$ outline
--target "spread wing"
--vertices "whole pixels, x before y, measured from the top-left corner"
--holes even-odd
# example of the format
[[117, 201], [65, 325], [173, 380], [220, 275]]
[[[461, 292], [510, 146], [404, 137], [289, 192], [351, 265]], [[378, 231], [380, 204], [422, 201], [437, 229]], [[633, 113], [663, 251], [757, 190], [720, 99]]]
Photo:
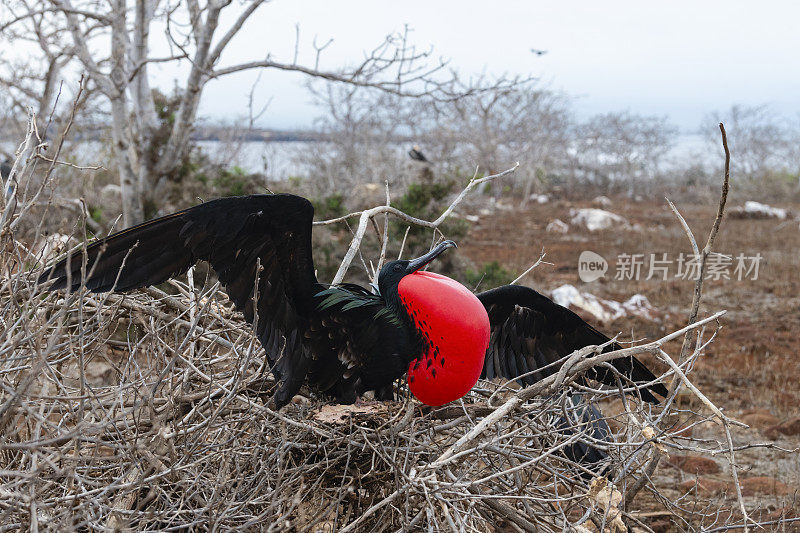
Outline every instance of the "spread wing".
[[[606, 342], [610, 339], [592, 327], [574, 313], [528, 287], [507, 285], [477, 295], [486, 308], [490, 319], [491, 336], [481, 377], [489, 379], [496, 377], [516, 379], [526, 386], [557, 372], [560, 365], [548, 366], [576, 350], [589, 345], [598, 345]], [[635, 382], [650, 382], [656, 379], [653, 373], [635, 357], [615, 359], [612, 364], [623, 375]], [[642, 398], [650, 403], [659, 403], [653, 392], [665, 397], [668, 391], [663, 384], [657, 383], [640, 390]], [[613, 372], [604, 368], [595, 368], [588, 376], [608, 385], [616, 386], [616, 378]], [[615, 342], [603, 351], [611, 351], [620, 348]]]
[[322, 289], [315, 278], [311, 248], [312, 205], [302, 197], [283, 195], [258, 195], [217, 199], [133, 227], [96, 241], [87, 247], [85, 255], [77, 252], [44, 271], [38, 282], [55, 280], [50, 289], [69, 288], [76, 291], [82, 285], [93, 292], [124, 291], [160, 283], [173, 276], [184, 272], [198, 260], [209, 261], [237, 309], [243, 312], [247, 321], [252, 323], [255, 318], [253, 300], [257, 288], [257, 316], [256, 333], [266, 351], [272, 370], [280, 384], [275, 398], [279, 405], [288, 402], [302, 385], [312, 359], [304, 337], [314, 305], [314, 295]]

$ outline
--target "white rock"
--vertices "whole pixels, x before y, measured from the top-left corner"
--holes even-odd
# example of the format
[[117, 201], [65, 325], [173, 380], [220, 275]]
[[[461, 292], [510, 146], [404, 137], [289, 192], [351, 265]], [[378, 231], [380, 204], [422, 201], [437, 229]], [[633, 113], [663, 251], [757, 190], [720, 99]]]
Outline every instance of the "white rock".
[[580, 209], [570, 209], [571, 223], [584, 226], [590, 231], [594, 231], [606, 229], [613, 227], [625, 228], [629, 228], [630, 224], [624, 217], [605, 210], [593, 208], [584, 208]]
[[607, 300], [603, 300], [589, 293], [580, 292], [577, 288], [569, 284], [565, 284], [551, 292], [551, 296], [556, 303], [565, 307], [581, 310], [590, 314], [598, 321], [603, 322], [610, 322], [620, 317], [625, 316], [625, 311], [620, 303]]
[[580, 310], [589, 314], [597, 321], [607, 323], [625, 316], [638, 316], [653, 321], [657, 321], [657, 313], [644, 295], [636, 294], [623, 303], [612, 300], [603, 299], [589, 293], [580, 291], [572, 285], [566, 284], [553, 290], [550, 297], [561, 306]]
[[534, 193], [529, 196], [529, 200], [530, 200], [539, 204], [544, 204], [549, 202], [550, 200], [549, 195], [543, 194], [538, 194]]
[[549, 232], [564, 234], [569, 231], [569, 225], [559, 219], [554, 219], [548, 223], [546, 227], [546, 231]]
[[785, 209], [772, 207], [768, 205], [753, 201], [746, 201], [744, 205], [744, 212], [755, 216], [756, 217], [772, 218], [785, 219], [787, 216], [787, 212]]
[[569, 307], [572, 303], [580, 298], [580, 291], [574, 286], [569, 284], [565, 284], [551, 291], [551, 297], [554, 302], [564, 307]]
[[593, 205], [604, 208], [610, 207], [612, 204], [611, 200], [607, 196], [602, 195], [595, 197], [592, 201]]
[[650, 303], [646, 296], [637, 293], [627, 300], [622, 304], [624, 308], [630, 315], [637, 316], [653, 321], [657, 320], [657, 313], [654, 307]]

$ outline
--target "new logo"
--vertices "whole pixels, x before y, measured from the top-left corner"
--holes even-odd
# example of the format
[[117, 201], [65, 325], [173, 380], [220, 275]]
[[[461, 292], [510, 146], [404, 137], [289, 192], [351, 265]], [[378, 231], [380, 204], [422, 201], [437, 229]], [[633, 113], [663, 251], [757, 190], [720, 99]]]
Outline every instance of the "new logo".
[[578, 273], [580, 280], [586, 283], [595, 281], [604, 276], [608, 269], [608, 262], [600, 255], [592, 251], [585, 250], [580, 254], [578, 262]]

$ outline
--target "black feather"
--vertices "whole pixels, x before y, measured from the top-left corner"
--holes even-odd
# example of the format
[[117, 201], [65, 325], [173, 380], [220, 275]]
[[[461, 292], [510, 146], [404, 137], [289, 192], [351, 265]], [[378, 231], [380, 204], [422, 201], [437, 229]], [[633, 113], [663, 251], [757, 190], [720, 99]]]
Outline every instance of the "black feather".
[[[481, 377], [499, 376], [509, 379], [516, 379], [531, 370], [544, 367], [585, 346], [603, 344], [610, 339], [595, 329], [570, 310], [561, 306], [530, 288], [513, 285], [508, 285], [477, 294], [489, 313], [491, 328], [491, 340]], [[656, 379], [652, 372], [635, 357], [615, 359], [611, 364], [623, 375], [634, 382], [649, 383]], [[653, 392], [665, 398], [668, 390], [662, 383], [654, 383], [640, 390], [641, 398], [652, 403], [659, 403]], [[598, 368], [587, 373], [589, 377], [611, 386], [616, 386], [616, 376], [607, 368]], [[529, 385], [558, 371], [558, 365], [553, 365], [542, 372], [521, 379], [521, 385]], [[614, 342], [606, 348], [606, 352], [621, 348]]]
[[[184, 272], [198, 260], [206, 260], [216, 272], [231, 300], [249, 324], [257, 318], [255, 330], [279, 385], [274, 398], [278, 407], [287, 404], [305, 382], [337, 396], [342, 401], [353, 401], [356, 394], [365, 390], [384, 388], [404, 373], [410, 360], [417, 356], [415, 338], [387, 306], [383, 298], [355, 285], [348, 284], [326, 288], [317, 282], [311, 253], [312, 205], [306, 199], [291, 195], [255, 195], [213, 200], [182, 211], [135, 226], [90, 244], [85, 251], [59, 261], [40, 276], [40, 284], [52, 280], [49, 289], [69, 288], [74, 291], [83, 286], [92, 291], [125, 291], [163, 282], [170, 277]], [[357, 365], [351, 376], [347, 375], [349, 363]]]

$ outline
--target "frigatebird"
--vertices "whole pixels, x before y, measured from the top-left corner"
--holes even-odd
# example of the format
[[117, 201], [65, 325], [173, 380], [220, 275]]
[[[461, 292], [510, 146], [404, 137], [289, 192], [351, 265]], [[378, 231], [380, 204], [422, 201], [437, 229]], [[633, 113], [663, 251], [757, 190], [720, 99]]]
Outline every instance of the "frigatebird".
[[409, 157], [413, 160], [425, 163], [429, 162], [425, 155], [423, 153], [418, 145], [414, 145], [408, 152]]
[[[422, 402], [436, 406], [458, 399], [470, 390], [480, 377], [516, 379], [525, 386], [558, 370], [553, 363], [583, 346], [601, 344], [609, 340], [572, 312], [526, 286], [507, 285], [475, 295], [453, 279], [420, 270], [456, 243], [444, 241], [417, 259], [389, 261], [379, 272], [377, 293], [352, 283], [329, 286], [318, 283], [313, 265], [311, 239], [314, 210], [308, 199], [287, 194], [220, 198], [124, 230], [89, 244], [83, 253], [65, 257], [42, 273], [39, 283], [53, 281], [49, 288], [77, 290], [82, 286], [93, 292], [130, 290], [160, 283], [182, 273], [199, 260], [208, 261], [235, 306], [254, 327], [278, 384], [273, 399], [278, 408], [288, 403], [304, 383], [344, 403], [352, 403], [365, 391], [375, 391], [375, 399], [392, 399], [393, 382], [406, 374], [410, 390]], [[639, 391], [644, 401], [657, 402], [651, 391], [665, 397], [667, 390], [638, 359], [630, 357], [614, 360], [613, 365], [624, 379], [647, 384]], [[587, 376], [610, 385], [617, 385], [618, 375], [603, 366]]]

